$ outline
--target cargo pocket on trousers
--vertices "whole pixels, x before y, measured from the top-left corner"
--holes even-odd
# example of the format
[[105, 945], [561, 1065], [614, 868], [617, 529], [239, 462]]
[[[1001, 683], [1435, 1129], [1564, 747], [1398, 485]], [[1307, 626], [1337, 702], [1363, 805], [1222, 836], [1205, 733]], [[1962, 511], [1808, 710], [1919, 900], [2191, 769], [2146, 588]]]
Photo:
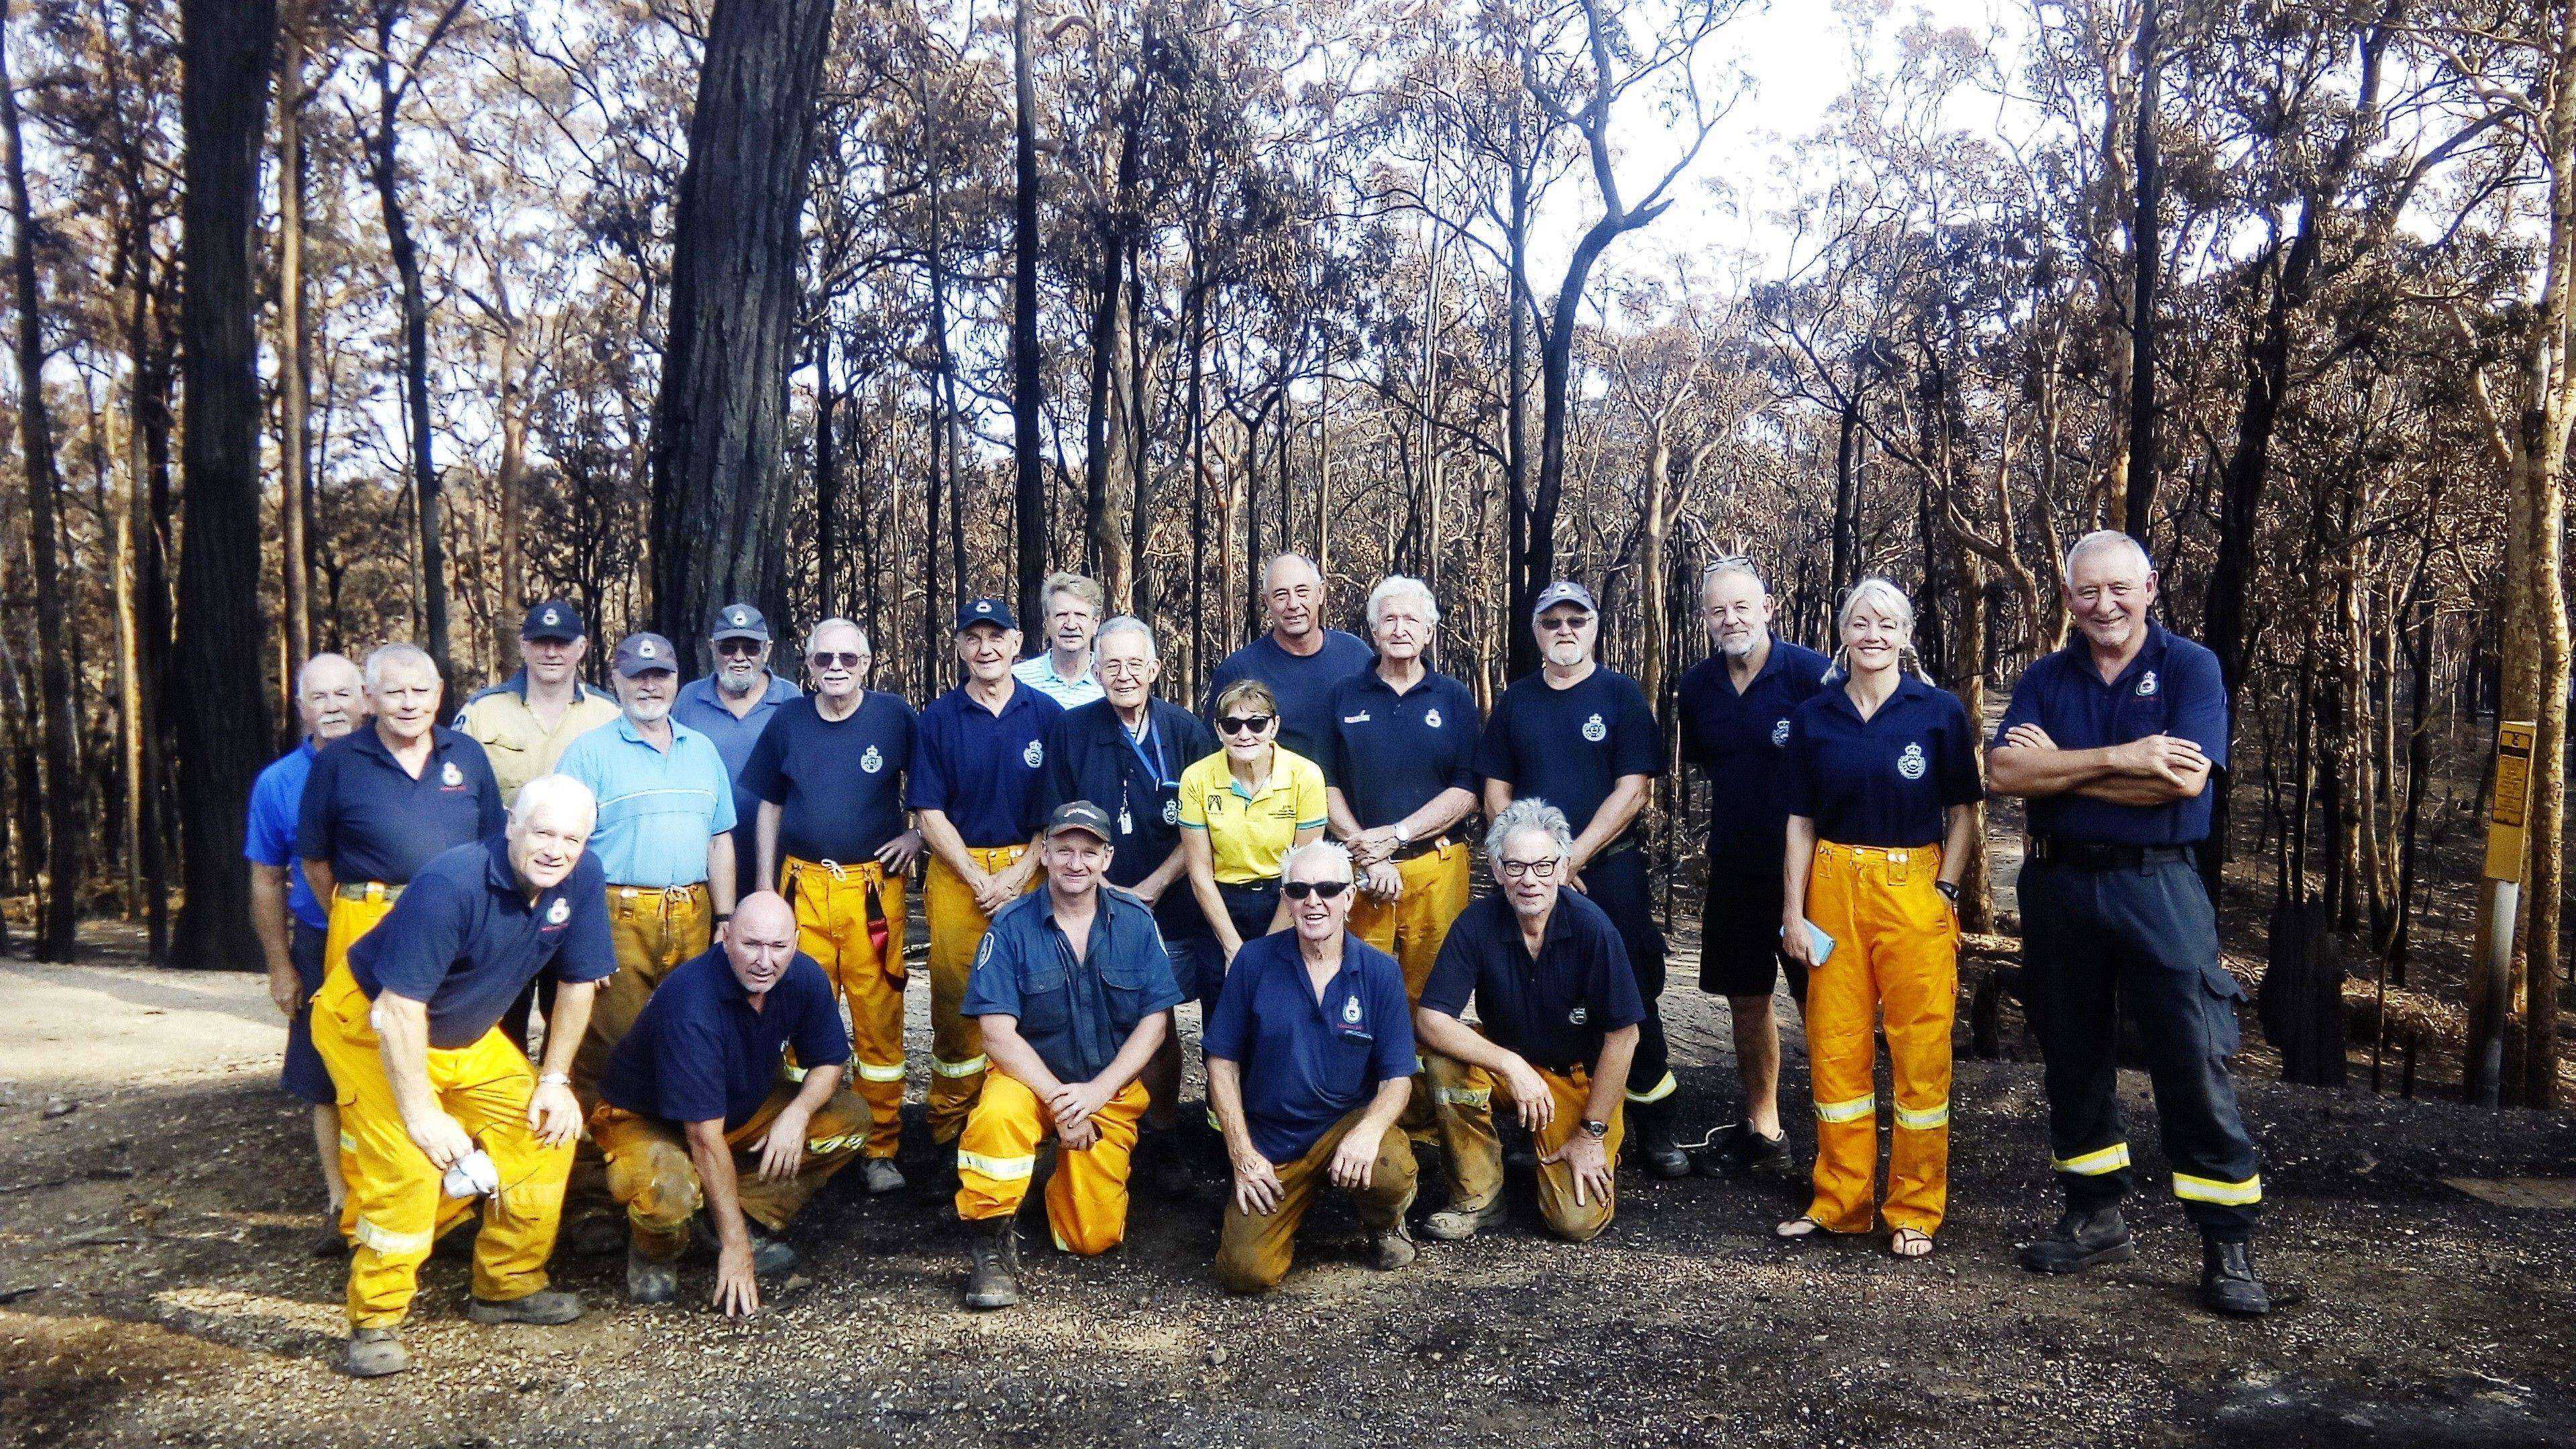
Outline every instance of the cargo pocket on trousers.
[[2204, 991], [2203, 1003], [2212, 1055], [2223, 1059], [2235, 1056], [2241, 1045], [2239, 1006], [2249, 996], [2242, 983], [2220, 963], [2212, 962], [2199, 969]]

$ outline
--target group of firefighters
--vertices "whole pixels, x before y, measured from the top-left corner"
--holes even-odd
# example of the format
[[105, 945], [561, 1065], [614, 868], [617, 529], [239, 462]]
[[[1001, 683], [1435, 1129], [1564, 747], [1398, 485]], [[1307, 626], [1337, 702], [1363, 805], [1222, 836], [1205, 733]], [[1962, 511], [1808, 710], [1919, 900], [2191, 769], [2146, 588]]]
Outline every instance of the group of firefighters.
[[[1326, 626], [1325, 580], [1294, 553], [1271, 560], [1260, 582], [1270, 630], [1218, 666], [1198, 712], [1159, 698], [1156, 638], [1078, 574], [1050, 577], [1033, 657], [1007, 601], [969, 599], [955, 620], [960, 683], [920, 709], [868, 686], [872, 647], [857, 624], [825, 619], [805, 636], [802, 690], [771, 669], [771, 626], [747, 603], [712, 619], [707, 676], [682, 684], [683, 650], [649, 632], [616, 643], [605, 695], [581, 683], [585, 621], [560, 600], [527, 611], [520, 671], [441, 724], [438, 668], [409, 643], [305, 661], [295, 691], [306, 740], [260, 778], [245, 833], [274, 999], [290, 1021], [284, 1087], [312, 1104], [326, 1212], [315, 1251], [349, 1254], [347, 1371], [373, 1377], [409, 1366], [398, 1333], [437, 1235], [480, 1212], [468, 1315], [480, 1322], [566, 1323], [583, 1305], [546, 1276], [581, 1141], [626, 1220], [629, 1298], [670, 1303], [693, 1238], [714, 1251], [713, 1303], [743, 1314], [796, 1258], [781, 1233], [827, 1178], [855, 1162], [868, 1195], [903, 1189], [907, 880], [920, 857], [932, 1033], [925, 1118], [936, 1184], [969, 1229], [968, 1306], [1017, 1302], [1019, 1210], [1051, 1153], [1043, 1209], [1058, 1249], [1097, 1255], [1123, 1240], [1132, 1187], [1178, 1202], [1225, 1184], [1216, 1278], [1241, 1293], [1281, 1281], [1301, 1217], [1323, 1183], [1351, 1196], [1381, 1268], [1502, 1221], [1507, 1132], [1525, 1139], [1543, 1225], [1579, 1243], [1610, 1224], [1622, 1149], [1656, 1177], [1783, 1167], [1775, 993], [1783, 978], [1804, 1016], [1818, 1133], [1810, 1196], [1781, 1239], [1879, 1232], [1899, 1259], [1932, 1253], [1946, 1208], [1959, 885], [1986, 790], [2028, 799], [2023, 999], [2045, 1055], [2049, 1146], [2066, 1210], [2019, 1258], [2050, 1274], [2128, 1258], [2131, 1156], [2113, 1085], [2124, 1016], [2145, 1046], [2174, 1191], [2204, 1235], [2202, 1301], [2229, 1315], [2270, 1311], [2247, 1251], [2262, 1185], [2229, 1078], [2241, 988], [2223, 967], [2196, 859], [2229, 731], [2215, 657], [2150, 621], [2157, 575], [2136, 541], [2107, 530], [2079, 540], [2063, 563], [2071, 638], [2026, 671], [1993, 738], [1919, 669], [1906, 593], [1873, 577], [1843, 599], [1831, 657], [1774, 636], [1768, 591], [1742, 558], [1707, 567], [1699, 600], [1716, 649], [1678, 681], [1679, 756], [1711, 781], [1700, 986], [1729, 999], [1743, 1116], [1684, 1148], [1660, 1003], [1667, 962], [1635, 821], [1667, 757], [1666, 734], [1637, 683], [1597, 662], [1598, 605], [1580, 583], [1545, 588], [1528, 618], [1544, 662], [1481, 711], [1469, 687], [1428, 667], [1439, 604], [1421, 580], [1389, 576], [1366, 596], [1367, 641]], [[1183, 1114], [1179, 1004], [1199, 1005], [1206, 1110]], [[1886, 1038], [1894, 1115], [1882, 1186], [1874, 1054]], [[1440, 1209], [1416, 1220], [1417, 1149], [1437, 1146]]]

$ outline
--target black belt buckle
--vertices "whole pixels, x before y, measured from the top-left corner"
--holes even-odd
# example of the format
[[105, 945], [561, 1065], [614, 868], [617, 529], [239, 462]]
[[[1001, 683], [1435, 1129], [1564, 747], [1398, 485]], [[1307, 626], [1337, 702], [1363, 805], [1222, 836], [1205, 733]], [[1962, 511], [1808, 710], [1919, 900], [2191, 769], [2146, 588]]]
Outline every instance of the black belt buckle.
[[2153, 864], [2192, 860], [2192, 847], [2179, 845], [2143, 845], [2072, 841], [2043, 835], [2031, 837], [2028, 859], [2037, 863], [2093, 871], [2138, 868]]
[[1446, 834], [1411, 842], [1394, 852], [1390, 859], [1397, 861], [1412, 860], [1448, 847], [1452, 842]]

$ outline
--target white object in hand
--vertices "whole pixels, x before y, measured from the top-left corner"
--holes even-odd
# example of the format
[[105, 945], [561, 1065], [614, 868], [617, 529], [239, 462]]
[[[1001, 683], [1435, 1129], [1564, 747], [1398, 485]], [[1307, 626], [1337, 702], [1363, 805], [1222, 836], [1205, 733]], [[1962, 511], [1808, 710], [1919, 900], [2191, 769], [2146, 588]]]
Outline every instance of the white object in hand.
[[[1811, 951], [1811, 966], [1819, 967], [1825, 964], [1835, 948], [1835, 939], [1811, 920], [1802, 920], [1807, 932]], [[1788, 932], [1785, 926], [1780, 933], [1785, 938]]]
[[478, 1148], [448, 1168], [443, 1178], [443, 1189], [448, 1198], [469, 1199], [497, 1192], [499, 1185], [497, 1169], [486, 1152]]

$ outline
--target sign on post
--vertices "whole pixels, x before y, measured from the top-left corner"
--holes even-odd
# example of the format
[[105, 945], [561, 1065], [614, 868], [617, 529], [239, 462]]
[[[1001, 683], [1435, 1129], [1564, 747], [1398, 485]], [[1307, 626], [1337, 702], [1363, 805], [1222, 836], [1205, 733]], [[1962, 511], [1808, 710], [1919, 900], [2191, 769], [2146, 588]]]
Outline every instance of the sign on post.
[[2526, 853], [2532, 765], [2536, 726], [2529, 722], [2504, 722], [2499, 724], [2495, 781], [2483, 874], [2489, 880], [2520, 882], [2523, 876]]

